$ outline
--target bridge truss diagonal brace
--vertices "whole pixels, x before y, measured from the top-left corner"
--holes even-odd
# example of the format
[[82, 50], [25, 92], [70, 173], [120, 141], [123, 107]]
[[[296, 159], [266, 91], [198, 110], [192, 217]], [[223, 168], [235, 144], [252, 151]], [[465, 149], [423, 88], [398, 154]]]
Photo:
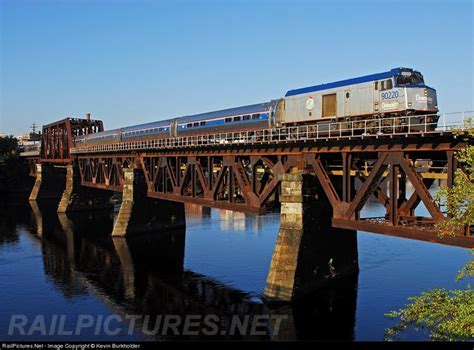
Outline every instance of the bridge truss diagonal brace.
[[[421, 199], [416, 191], [411, 194], [411, 195], [409, 199], [404, 201], [400, 207], [399, 210], [400, 215], [405, 216], [414, 216], [414, 210], [418, 205], [421, 201]], [[432, 185], [435, 181], [435, 179], [431, 179], [427, 178], [429, 179], [423, 179], [423, 182], [426, 188], [429, 190]]]
[[[430, 179], [423, 180], [417, 173], [410, 160], [401, 152], [387, 153], [380, 154], [369, 175], [363, 182], [362, 186], [357, 193], [343, 217], [350, 220], [357, 220], [359, 212], [372, 194], [376, 193], [379, 200], [386, 208], [390, 221], [392, 225], [397, 225], [400, 215], [408, 215], [421, 200], [428, 210], [433, 219], [438, 222], [444, 220], [444, 216], [436, 204], [428, 189], [434, 180]], [[411, 197], [400, 205], [399, 193], [401, 189], [399, 187], [399, 176], [403, 175], [407, 177], [412, 184], [415, 190]], [[388, 197], [379, 187], [383, 174], [389, 168], [390, 197]], [[403, 174], [398, 172], [403, 170]]]
[[122, 158], [112, 157], [96, 157], [90, 158], [79, 158], [77, 164], [80, 177], [80, 184], [83, 186], [112, 191], [121, 192], [123, 185], [123, 168], [128, 166], [127, 160]]
[[[427, 208], [434, 222], [445, 220], [444, 216], [436, 204], [428, 189], [434, 180], [428, 179], [422, 179], [417, 173], [408, 156], [401, 152], [379, 152], [378, 157], [367, 177], [362, 177], [359, 173], [357, 176], [361, 179], [362, 183], [351, 202], [349, 175], [351, 170], [350, 155], [342, 156], [343, 167], [342, 200], [335, 188], [329, 175], [319, 156], [312, 154], [304, 154], [304, 162], [311, 166], [333, 209], [333, 217], [348, 220], [359, 220], [359, 213], [371, 195], [375, 195], [378, 200], [385, 206], [388, 218], [391, 224], [395, 226], [399, 224], [400, 216], [406, 215], [422, 201]], [[412, 183], [415, 190], [410, 199], [406, 200], [405, 178]], [[388, 170], [389, 196], [379, 187]]]
[[[375, 198], [386, 208], [387, 212], [391, 211], [390, 210], [390, 206], [391, 204], [389, 198], [386, 193], [382, 190], [380, 186], [385, 182], [382, 180], [379, 185], [375, 188], [374, 193]], [[359, 173], [359, 174], [356, 175], [362, 184], [364, 184], [366, 180], [366, 178]]]
[[387, 152], [380, 154], [369, 175], [357, 193], [346, 212], [344, 214], [344, 218], [349, 219], [355, 219], [359, 212], [365, 204], [368, 199], [372, 194], [378, 187], [383, 174], [387, 167], [386, 161], [389, 155]]
[[421, 177], [417, 174], [415, 169], [411, 164], [409, 159], [407, 159], [401, 154], [397, 153], [397, 157], [396, 159], [398, 164], [404, 172], [409, 180], [412, 184], [418, 196], [424, 204], [432, 217], [437, 221], [444, 221], [445, 217], [435, 202], [429, 191], [425, 185]]

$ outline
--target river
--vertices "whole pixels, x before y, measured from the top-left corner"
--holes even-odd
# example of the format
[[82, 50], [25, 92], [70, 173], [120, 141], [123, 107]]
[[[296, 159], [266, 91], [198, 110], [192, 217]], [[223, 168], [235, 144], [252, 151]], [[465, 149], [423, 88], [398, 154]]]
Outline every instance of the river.
[[[261, 300], [279, 225], [279, 214], [275, 212], [260, 216], [190, 205], [186, 207], [186, 229], [128, 240], [110, 238], [114, 212], [85, 213], [65, 216], [56, 214], [54, 202], [30, 203], [26, 200], [1, 200], [0, 226], [0, 340], [94, 340], [207, 339], [298, 340], [383, 340], [384, 330], [394, 323], [383, 315], [404, 305], [408, 297], [434, 287], [451, 288], [463, 287], [465, 282], [455, 282], [455, 274], [470, 258], [466, 249], [363, 232], [358, 232], [359, 274], [330, 288], [326, 288], [292, 305], [268, 305]], [[233, 315], [257, 315], [261, 314], [283, 316], [277, 335], [270, 332], [249, 335], [221, 333], [208, 336], [201, 334], [162, 334], [143, 331], [146, 321], [142, 316], [147, 315], [152, 319], [159, 315], [217, 315], [225, 330]], [[112, 334], [96, 327], [84, 327], [78, 334], [74, 332], [79, 315], [87, 315], [87, 319], [114, 317], [113, 321], [119, 332]], [[49, 328], [54, 320], [63, 319], [65, 333], [29, 327], [39, 314]], [[28, 319], [23, 336], [18, 329], [8, 332], [13, 316]], [[401, 339], [416, 340], [428, 339], [424, 332], [408, 332]], [[364, 209], [366, 214], [380, 214], [382, 208], [372, 201]], [[133, 324], [127, 315], [137, 315], [137, 321]]]

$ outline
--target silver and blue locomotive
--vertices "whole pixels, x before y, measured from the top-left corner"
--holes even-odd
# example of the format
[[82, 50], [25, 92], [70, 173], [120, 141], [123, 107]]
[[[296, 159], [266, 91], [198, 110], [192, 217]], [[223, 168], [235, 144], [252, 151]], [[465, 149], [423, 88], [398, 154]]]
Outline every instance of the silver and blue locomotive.
[[[373, 120], [378, 122], [404, 116], [411, 120], [416, 120], [417, 116], [432, 128], [436, 127], [438, 108], [436, 90], [426, 85], [421, 73], [409, 68], [396, 68], [389, 71], [355, 78], [288, 91], [283, 98], [263, 103], [165, 120], [76, 137], [76, 144], [91, 144], [198, 135], [249, 130], [256, 130], [306, 124], [323, 125], [338, 122], [352, 122]], [[398, 119], [403, 122], [404, 118]]]

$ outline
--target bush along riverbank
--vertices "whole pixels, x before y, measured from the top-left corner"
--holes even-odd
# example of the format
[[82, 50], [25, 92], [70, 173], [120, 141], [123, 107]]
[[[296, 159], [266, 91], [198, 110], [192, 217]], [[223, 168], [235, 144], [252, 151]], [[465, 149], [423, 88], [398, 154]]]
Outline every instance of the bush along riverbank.
[[17, 140], [12, 137], [2, 137], [0, 140], [0, 196], [4, 197], [7, 196], [28, 196], [34, 183], [34, 178], [29, 175], [29, 169], [27, 161], [19, 156]]

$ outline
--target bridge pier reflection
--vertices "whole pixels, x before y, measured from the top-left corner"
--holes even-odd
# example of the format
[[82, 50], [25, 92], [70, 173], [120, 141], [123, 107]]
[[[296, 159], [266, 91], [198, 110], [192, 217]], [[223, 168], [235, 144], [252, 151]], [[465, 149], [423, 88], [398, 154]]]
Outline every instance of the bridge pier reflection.
[[40, 200], [36, 201], [29, 201], [30, 206], [33, 214], [34, 221], [34, 225], [33, 232], [40, 237], [42, 236], [44, 232], [50, 232], [54, 231], [57, 221], [56, 209], [58, 204], [58, 200]]
[[184, 269], [185, 228], [124, 239], [111, 237], [110, 233], [113, 228], [113, 216], [111, 212], [78, 212], [56, 215], [55, 211], [41, 206], [43, 202], [38, 202], [38, 216], [52, 212], [57, 219], [47, 218], [50, 223], [42, 232], [41, 243], [45, 271], [67, 299], [88, 294], [94, 294], [115, 314], [126, 320], [126, 315], [137, 315], [143, 317], [135, 323], [135, 329], [139, 334], [147, 326], [149, 331], [155, 326], [154, 322], [148, 323], [143, 321], [147, 315], [152, 320], [159, 316], [176, 315], [183, 319], [189, 315], [197, 315], [202, 318], [208, 315], [215, 315], [220, 319], [219, 330], [229, 331], [233, 317], [252, 319], [261, 315], [283, 317], [276, 334], [275, 323], [269, 318], [265, 325], [266, 333], [257, 335], [243, 334], [185, 335], [181, 333], [183, 325], [179, 325], [180, 335], [157, 333], [153, 338], [204, 339], [286, 340], [303, 339], [342, 339], [353, 340], [354, 335], [356, 291], [357, 279], [346, 279], [327, 288], [323, 288], [292, 304], [267, 304], [254, 296], [192, 271]]

